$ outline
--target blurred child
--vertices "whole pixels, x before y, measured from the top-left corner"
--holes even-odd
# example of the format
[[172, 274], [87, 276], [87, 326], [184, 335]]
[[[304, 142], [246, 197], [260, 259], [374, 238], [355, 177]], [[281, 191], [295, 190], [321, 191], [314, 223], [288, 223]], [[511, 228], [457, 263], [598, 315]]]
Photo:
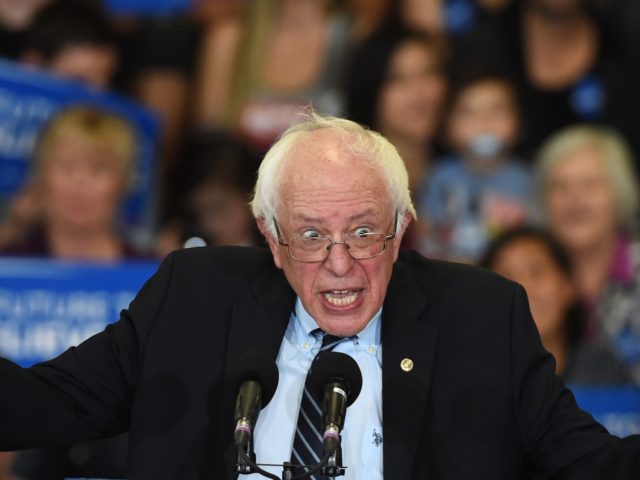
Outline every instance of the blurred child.
[[519, 117], [516, 97], [512, 85], [501, 77], [480, 77], [462, 85], [454, 96], [446, 126], [446, 137], [454, 153], [440, 161], [431, 174], [423, 180], [422, 194], [418, 201], [421, 214], [427, 225], [427, 234], [421, 246], [423, 253], [429, 256], [465, 261], [474, 261], [484, 249], [491, 237], [505, 228], [522, 222], [526, 218], [532, 180], [529, 173], [510, 153], [517, 139], [519, 128]]

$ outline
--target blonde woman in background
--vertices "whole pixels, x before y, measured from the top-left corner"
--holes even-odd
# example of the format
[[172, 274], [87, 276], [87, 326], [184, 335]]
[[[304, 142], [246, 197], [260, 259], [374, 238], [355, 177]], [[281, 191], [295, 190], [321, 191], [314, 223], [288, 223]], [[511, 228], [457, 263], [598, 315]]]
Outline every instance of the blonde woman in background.
[[620, 135], [606, 128], [589, 126], [574, 126], [561, 131], [549, 139], [540, 150], [537, 164], [544, 218], [550, 230], [569, 253], [579, 293], [588, 306], [589, 316], [584, 341], [593, 342], [604, 340], [630, 368], [636, 382], [640, 382], [640, 244], [636, 234], [639, 194], [637, 180], [634, 173], [630, 151]]
[[3, 249], [3, 255], [42, 256], [69, 259], [106, 261], [141, 256], [139, 252], [125, 242], [116, 228], [116, 220], [121, 201], [132, 181], [136, 140], [133, 128], [128, 122], [116, 115], [91, 106], [75, 106], [59, 112], [44, 128], [40, 135], [33, 161], [32, 186], [39, 211], [38, 219], [28, 232], [26, 236]]

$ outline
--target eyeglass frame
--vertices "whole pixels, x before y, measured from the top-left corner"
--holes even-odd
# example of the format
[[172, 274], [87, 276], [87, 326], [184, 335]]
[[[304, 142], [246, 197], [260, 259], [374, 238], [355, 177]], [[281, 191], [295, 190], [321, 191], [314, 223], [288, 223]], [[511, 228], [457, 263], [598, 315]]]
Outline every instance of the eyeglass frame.
[[[398, 211], [396, 210], [393, 224], [394, 232], [390, 234], [383, 234], [380, 232], [370, 232], [369, 234], [383, 235], [383, 249], [378, 253], [369, 257], [355, 258], [350, 252], [350, 247], [345, 239], [335, 241], [327, 236], [319, 237], [323, 239], [329, 240], [330, 242], [327, 248], [327, 253], [322, 260], [304, 260], [294, 257], [290, 249], [290, 244], [283, 240], [277, 221], [275, 218], [273, 220], [277, 235], [277, 240], [279, 245], [287, 247], [287, 251], [290, 258], [296, 261], [307, 263], [320, 263], [325, 261], [328, 257], [334, 245], [341, 244], [345, 246], [345, 249], [349, 255], [354, 260], [365, 260], [377, 257], [383, 254], [386, 250], [387, 241], [395, 238], [397, 234]], [[299, 235], [292, 238], [294, 239], [303, 238]], [[288, 239], [290, 243], [292, 239]], [[350, 237], [352, 234], [348, 234]]]

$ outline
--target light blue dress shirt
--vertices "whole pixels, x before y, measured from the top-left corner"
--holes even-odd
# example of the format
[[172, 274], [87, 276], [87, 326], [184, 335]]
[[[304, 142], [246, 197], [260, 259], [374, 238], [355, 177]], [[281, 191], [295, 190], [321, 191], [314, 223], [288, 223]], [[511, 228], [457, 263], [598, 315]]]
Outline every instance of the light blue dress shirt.
[[[307, 312], [298, 298], [284, 337], [276, 361], [279, 371], [279, 383], [273, 398], [261, 412], [254, 433], [254, 448], [258, 463], [279, 464], [290, 460], [296, 425], [305, 379], [311, 364], [321, 345], [321, 340], [310, 333], [319, 326]], [[333, 351], [345, 353], [355, 359], [361, 370], [363, 379], [362, 391], [355, 402], [347, 410], [342, 437], [343, 464], [347, 469], [344, 477], [335, 477], [347, 480], [383, 480], [383, 443], [382, 420], [382, 353], [380, 339], [381, 309], [355, 339], [343, 341]], [[282, 473], [282, 467], [262, 467], [266, 470], [280, 477]], [[249, 478], [245, 474], [239, 478]]]

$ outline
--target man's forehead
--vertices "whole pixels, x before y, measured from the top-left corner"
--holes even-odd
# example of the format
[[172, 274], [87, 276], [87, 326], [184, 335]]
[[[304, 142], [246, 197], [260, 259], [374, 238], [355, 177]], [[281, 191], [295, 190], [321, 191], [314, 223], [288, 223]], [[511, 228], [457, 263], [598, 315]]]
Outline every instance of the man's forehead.
[[291, 183], [299, 184], [309, 180], [340, 172], [340, 178], [348, 177], [353, 178], [365, 174], [368, 178], [380, 172], [374, 167], [370, 156], [363, 152], [356, 152], [349, 142], [349, 134], [329, 129], [323, 129], [310, 132], [305, 136], [297, 140], [285, 158], [280, 172], [282, 184]]

